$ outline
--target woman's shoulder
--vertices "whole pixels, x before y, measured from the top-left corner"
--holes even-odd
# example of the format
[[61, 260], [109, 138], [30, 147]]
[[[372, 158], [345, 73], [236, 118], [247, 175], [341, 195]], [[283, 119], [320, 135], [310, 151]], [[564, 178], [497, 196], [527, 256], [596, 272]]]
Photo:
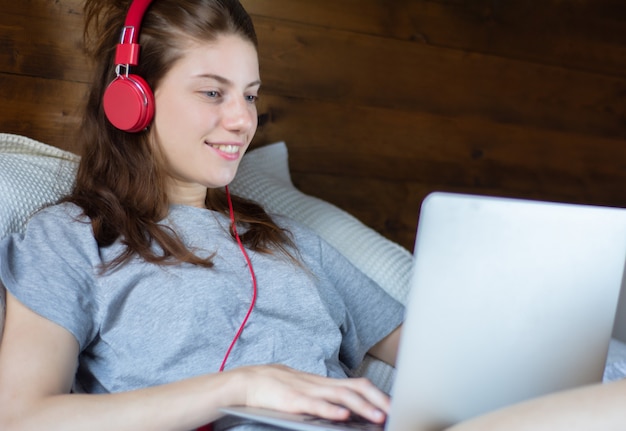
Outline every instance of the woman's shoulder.
[[66, 202], [60, 203], [44, 207], [32, 215], [26, 226], [27, 230], [37, 226], [44, 225], [49, 228], [53, 227], [57, 229], [74, 230], [78, 229], [82, 231], [86, 226], [90, 227], [90, 220], [84, 213], [83, 209], [74, 203]]
[[85, 268], [90, 268], [99, 263], [101, 259], [101, 252], [93, 235], [93, 231], [88, 217], [84, 216], [81, 208], [74, 204], [68, 203], [61, 203], [45, 207], [34, 213], [22, 231], [8, 235], [0, 243], [0, 255], [11, 262], [12, 267], [31, 267], [35, 264], [44, 270], [70, 262], [77, 267], [83, 264]]
[[293, 240], [298, 244], [304, 241], [304, 242], [318, 245], [319, 243], [324, 241], [318, 233], [305, 224], [288, 216], [271, 214], [271, 218], [276, 224], [278, 226], [283, 229], [291, 235]]
[[42, 207], [39, 211], [36, 212], [34, 216], [40, 216], [40, 217], [44, 215], [50, 217], [63, 217], [77, 218], [81, 216], [85, 218], [83, 209], [79, 206], [74, 203], [70, 202], [62, 202]]
[[295, 219], [281, 215], [279, 216], [271, 215], [276, 224], [286, 231], [291, 237], [295, 244], [300, 256], [310, 258], [315, 264], [324, 265], [329, 260], [342, 265], [348, 265], [348, 260], [341, 253], [313, 228]]
[[73, 203], [65, 202], [45, 207], [34, 213], [26, 225], [23, 233], [18, 235], [22, 241], [28, 241], [49, 242], [55, 244], [76, 247], [84, 247], [93, 248], [95, 241], [90, 221], [81, 208]]

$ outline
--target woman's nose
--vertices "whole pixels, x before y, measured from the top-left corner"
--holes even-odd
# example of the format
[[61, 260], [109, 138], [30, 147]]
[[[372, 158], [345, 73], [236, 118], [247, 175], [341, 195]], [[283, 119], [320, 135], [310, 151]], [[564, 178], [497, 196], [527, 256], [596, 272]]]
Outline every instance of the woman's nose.
[[242, 132], [250, 130], [255, 124], [257, 118], [255, 105], [244, 98], [234, 98], [224, 105], [223, 121], [226, 128], [230, 130]]

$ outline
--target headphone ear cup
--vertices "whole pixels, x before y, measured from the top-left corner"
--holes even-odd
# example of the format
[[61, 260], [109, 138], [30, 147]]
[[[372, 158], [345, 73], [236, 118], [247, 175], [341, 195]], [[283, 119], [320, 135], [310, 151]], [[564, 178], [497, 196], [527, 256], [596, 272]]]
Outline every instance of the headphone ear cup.
[[119, 75], [116, 79], [111, 82], [105, 91], [103, 99], [103, 104], [105, 115], [112, 125], [123, 131], [134, 133], [142, 131], [149, 125], [153, 118], [154, 114], [154, 97], [151, 89], [147, 82], [139, 76], [130, 74], [131, 75]]

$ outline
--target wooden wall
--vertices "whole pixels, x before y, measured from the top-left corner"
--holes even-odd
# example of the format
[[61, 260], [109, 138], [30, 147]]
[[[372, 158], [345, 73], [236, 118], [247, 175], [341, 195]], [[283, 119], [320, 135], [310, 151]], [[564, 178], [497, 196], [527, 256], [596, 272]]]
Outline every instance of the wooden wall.
[[[263, 87], [260, 105], [265, 122], [255, 137], [255, 146], [283, 139], [288, 143], [293, 180], [303, 191], [335, 203], [391, 239], [412, 250], [419, 203], [433, 189], [626, 207], [626, 88], [626, 2], [616, 0], [242, 0], [255, 21], [259, 37]], [[0, 131], [23, 134], [76, 152], [79, 144], [72, 136], [79, 120], [80, 108], [89, 72], [80, 50], [81, 0], [0, 0]]]

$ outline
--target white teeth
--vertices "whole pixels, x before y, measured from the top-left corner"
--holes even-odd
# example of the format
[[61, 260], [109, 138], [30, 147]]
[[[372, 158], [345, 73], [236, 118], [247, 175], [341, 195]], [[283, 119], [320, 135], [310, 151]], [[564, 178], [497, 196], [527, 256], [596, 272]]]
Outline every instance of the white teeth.
[[230, 153], [236, 153], [239, 151], [239, 147], [235, 145], [214, 145], [213, 147], [223, 152]]

